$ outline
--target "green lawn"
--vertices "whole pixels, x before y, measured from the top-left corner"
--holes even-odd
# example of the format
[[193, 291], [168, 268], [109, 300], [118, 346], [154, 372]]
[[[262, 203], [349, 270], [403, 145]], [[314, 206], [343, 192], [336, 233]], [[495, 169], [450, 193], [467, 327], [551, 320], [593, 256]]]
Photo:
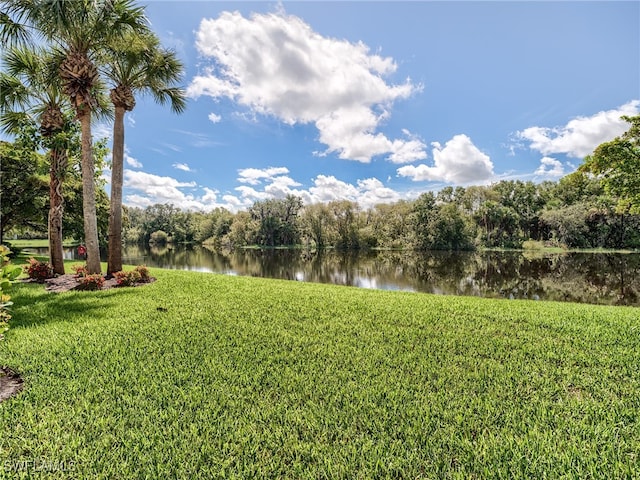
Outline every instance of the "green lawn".
[[[43, 239], [27, 239], [7, 240], [7, 242], [11, 244], [12, 247], [21, 248], [40, 248], [49, 247], [49, 242], [47, 238]], [[68, 239], [63, 242], [64, 247], [69, 247], [77, 245], [78, 243], [76, 240]]]
[[57, 478], [345, 478], [632, 478], [640, 473], [640, 310], [632, 308], [450, 297], [152, 269], [159, 281], [148, 286], [91, 293], [46, 294], [38, 284], [16, 287], [13, 326], [0, 346], [0, 365], [10, 365], [25, 377], [26, 389], [19, 396], [0, 404], [0, 478], [32, 478], [35, 474]]

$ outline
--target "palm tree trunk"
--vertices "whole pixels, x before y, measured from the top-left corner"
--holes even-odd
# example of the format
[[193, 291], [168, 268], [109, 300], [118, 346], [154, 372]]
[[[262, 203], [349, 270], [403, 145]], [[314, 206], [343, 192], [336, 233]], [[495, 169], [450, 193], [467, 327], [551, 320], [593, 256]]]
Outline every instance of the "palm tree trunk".
[[65, 275], [63, 248], [63, 238], [62, 225], [64, 206], [64, 199], [62, 193], [62, 174], [66, 166], [66, 153], [55, 148], [51, 150], [50, 181], [50, 206], [48, 222], [49, 244], [49, 250], [50, 262], [56, 274]]
[[82, 156], [83, 211], [85, 242], [87, 253], [87, 269], [89, 274], [97, 274], [101, 273], [100, 257], [98, 236], [96, 206], [95, 187], [95, 168], [93, 158], [91, 128], [91, 112], [88, 110], [79, 115], [81, 126]]
[[107, 274], [109, 275], [122, 270], [122, 198], [123, 176], [124, 138], [124, 120], [125, 108], [120, 106], [116, 106], [113, 133], [111, 187], [108, 241], [108, 259]]

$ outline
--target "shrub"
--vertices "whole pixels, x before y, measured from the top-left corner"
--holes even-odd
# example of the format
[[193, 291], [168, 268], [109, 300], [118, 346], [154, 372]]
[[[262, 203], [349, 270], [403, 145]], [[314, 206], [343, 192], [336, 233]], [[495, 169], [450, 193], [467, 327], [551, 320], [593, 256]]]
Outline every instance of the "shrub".
[[164, 245], [168, 242], [169, 238], [167, 233], [161, 230], [159, 230], [152, 233], [151, 233], [149, 242], [150, 244], [159, 245]]
[[141, 281], [141, 275], [136, 269], [131, 271], [121, 271], [114, 273], [118, 286], [133, 286], [137, 283]]
[[78, 279], [84, 277], [86, 277], [88, 274], [87, 266], [85, 265], [75, 265], [71, 267], [73, 268], [72, 269], [75, 273], [75, 278]]
[[104, 277], [99, 274], [89, 274], [81, 277], [77, 277], [78, 285], [77, 289], [80, 290], [93, 291], [102, 289], [104, 282]]
[[8, 323], [11, 318], [9, 307], [13, 304], [10, 300], [11, 297], [5, 292], [11, 288], [12, 282], [21, 274], [22, 268], [12, 265], [9, 259], [10, 252], [8, 248], [4, 246], [0, 246], [0, 340], [2, 336], [1, 332], [8, 330]]
[[134, 270], [130, 271], [121, 271], [114, 273], [118, 286], [133, 286], [138, 283], [148, 283], [151, 279], [149, 273], [149, 269], [144, 265], [138, 265]]
[[532, 240], [530, 239], [528, 240], [523, 242], [522, 245], [522, 249], [527, 250], [541, 250], [545, 248], [545, 246], [544, 242]]
[[47, 262], [39, 261], [30, 257], [28, 265], [25, 266], [25, 270], [29, 277], [30, 278], [35, 280], [40, 283], [43, 283], [45, 279], [53, 278], [54, 274], [53, 268], [51, 264]]
[[140, 282], [147, 283], [151, 280], [149, 271], [148, 267], [145, 266], [147, 265], [140, 265], [136, 266], [134, 271], [138, 272], [140, 276]]

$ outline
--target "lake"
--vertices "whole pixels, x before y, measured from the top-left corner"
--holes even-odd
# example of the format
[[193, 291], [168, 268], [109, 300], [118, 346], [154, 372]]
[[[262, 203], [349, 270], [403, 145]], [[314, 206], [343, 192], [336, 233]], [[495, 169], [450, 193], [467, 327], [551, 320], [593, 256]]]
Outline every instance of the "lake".
[[[263, 277], [354, 286], [365, 288], [498, 298], [567, 301], [584, 303], [640, 306], [640, 254], [600, 253], [568, 253], [550, 254], [519, 252], [401, 252], [395, 251], [343, 252], [339, 251], [309, 252], [302, 250], [243, 250], [227, 253], [216, 252], [204, 247], [147, 248], [128, 245], [123, 252], [125, 264], [145, 264], [152, 267]], [[66, 259], [77, 258], [75, 250], [66, 250]]]

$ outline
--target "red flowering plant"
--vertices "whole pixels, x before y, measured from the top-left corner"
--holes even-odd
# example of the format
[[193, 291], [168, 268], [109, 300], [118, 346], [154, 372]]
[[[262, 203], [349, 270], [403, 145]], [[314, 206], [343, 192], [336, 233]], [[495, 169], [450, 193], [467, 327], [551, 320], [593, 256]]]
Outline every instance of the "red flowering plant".
[[136, 270], [130, 271], [126, 271], [122, 270], [124, 271], [115, 272], [114, 275], [116, 279], [118, 286], [133, 286], [137, 283], [141, 282], [141, 277], [140, 273]]
[[75, 278], [78, 279], [84, 277], [88, 275], [88, 271], [86, 265], [75, 265], [71, 267], [72, 269], [75, 273]]
[[80, 277], [76, 277], [78, 284], [77, 289], [80, 290], [93, 291], [102, 289], [104, 282], [104, 277], [100, 274], [90, 274]]
[[37, 260], [33, 257], [29, 259], [28, 264], [24, 267], [25, 271], [31, 279], [35, 280], [40, 283], [42, 283], [47, 279], [54, 277], [54, 271], [52, 266], [50, 263]]

